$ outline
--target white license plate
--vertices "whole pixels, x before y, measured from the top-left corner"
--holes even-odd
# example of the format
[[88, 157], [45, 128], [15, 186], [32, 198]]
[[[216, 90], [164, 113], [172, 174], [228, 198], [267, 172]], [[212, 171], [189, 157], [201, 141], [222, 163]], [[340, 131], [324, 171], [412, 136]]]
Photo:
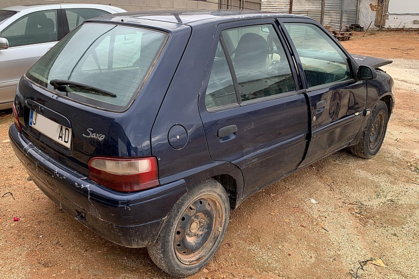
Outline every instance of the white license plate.
[[29, 125], [43, 134], [52, 139], [58, 143], [70, 149], [72, 136], [72, 129], [59, 124], [43, 116], [32, 110], [30, 112]]

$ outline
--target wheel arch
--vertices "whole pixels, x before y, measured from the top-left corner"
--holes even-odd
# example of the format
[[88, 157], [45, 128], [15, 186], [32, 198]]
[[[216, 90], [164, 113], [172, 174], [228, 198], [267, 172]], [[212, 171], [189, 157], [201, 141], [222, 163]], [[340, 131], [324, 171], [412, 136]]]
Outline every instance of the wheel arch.
[[198, 185], [209, 179], [213, 179], [222, 185], [226, 191], [229, 196], [229, 200], [231, 209], [236, 209], [240, 205], [243, 200], [244, 178], [241, 169], [237, 166], [229, 162], [213, 161], [202, 170], [186, 177], [184, 177], [186, 184], [187, 190]]
[[380, 101], [382, 101], [387, 105], [389, 117], [391, 116], [394, 106], [394, 98], [390, 95], [384, 95], [386, 96], [382, 96], [379, 100]]
[[232, 176], [228, 174], [222, 174], [211, 177], [218, 182], [223, 186], [227, 193], [229, 198], [231, 210], [237, 208], [239, 203], [240, 203], [240, 199], [238, 199], [238, 192], [240, 192], [237, 188], [237, 183], [236, 179]]

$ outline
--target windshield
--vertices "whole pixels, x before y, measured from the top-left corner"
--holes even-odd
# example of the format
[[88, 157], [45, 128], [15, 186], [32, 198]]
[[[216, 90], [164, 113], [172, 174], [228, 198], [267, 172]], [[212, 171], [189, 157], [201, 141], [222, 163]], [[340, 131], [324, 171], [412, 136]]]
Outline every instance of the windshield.
[[78, 28], [63, 39], [36, 63], [27, 73], [28, 78], [44, 87], [54, 90], [57, 94], [64, 95], [77, 101], [97, 107], [117, 111], [123, 111], [130, 105], [148, 76], [167, 38], [167, 34], [149, 29], [130, 27], [119, 25], [95, 23], [87, 23]]
[[0, 23], [10, 17], [17, 13], [17, 12], [14, 11], [0, 10]]

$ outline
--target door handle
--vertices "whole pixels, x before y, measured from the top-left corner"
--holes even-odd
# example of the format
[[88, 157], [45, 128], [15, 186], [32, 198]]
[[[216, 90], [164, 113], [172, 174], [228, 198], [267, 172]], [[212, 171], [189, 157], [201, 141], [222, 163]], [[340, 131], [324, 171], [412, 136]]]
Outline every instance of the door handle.
[[316, 108], [317, 110], [325, 107], [326, 106], [326, 102], [327, 101], [323, 100], [316, 103]]
[[323, 100], [316, 103], [316, 113], [318, 114], [324, 111], [324, 110], [326, 106], [326, 102], [327, 101]]
[[237, 132], [238, 130], [236, 125], [230, 125], [219, 129], [217, 133], [217, 136], [222, 139], [227, 137], [231, 136]]

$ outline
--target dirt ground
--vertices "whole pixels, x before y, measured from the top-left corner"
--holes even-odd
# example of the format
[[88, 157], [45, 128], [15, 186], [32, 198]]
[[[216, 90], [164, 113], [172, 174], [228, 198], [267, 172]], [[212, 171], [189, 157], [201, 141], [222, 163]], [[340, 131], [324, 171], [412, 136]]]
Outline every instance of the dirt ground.
[[[381, 151], [374, 159], [364, 160], [341, 151], [268, 187], [251, 197], [232, 213], [227, 236], [215, 257], [204, 270], [190, 278], [413, 278], [419, 278], [419, 70], [419, 32], [398, 32], [378, 33], [363, 36], [359, 33], [350, 41], [342, 43], [352, 53], [395, 59], [394, 64], [384, 67], [396, 80], [396, 108], [390, 121], [386, 138]], [[10, 111], [1, 111], [0, 116], [0, 278], [7, 278], [101, 278], [169, 278], [150, 261], [146, 249], [128, 249], [113, 244], [91, 232], [68, 215], [62, 212], [30, 181], [24, 169], [12, 152], [7, 132], [8, 128], [13, 121]], [[312, 203], [310, 199], [315, 199], [318, 203]], [[20, 221], [12, 221], [17, 216]]]

